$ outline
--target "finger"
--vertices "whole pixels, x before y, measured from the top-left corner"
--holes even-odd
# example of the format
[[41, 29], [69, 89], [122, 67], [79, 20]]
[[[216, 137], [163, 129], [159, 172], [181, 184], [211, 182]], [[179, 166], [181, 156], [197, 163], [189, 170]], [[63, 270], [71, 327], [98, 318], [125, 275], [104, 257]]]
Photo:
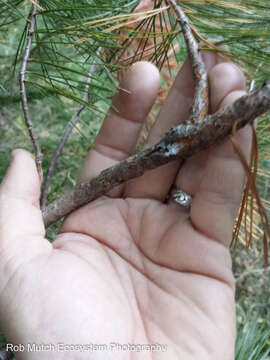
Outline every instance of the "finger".
[[[245, 83], [245, 78], [241, 70], [231, 63], [222, 63], [215, 66], [209, 73], [210, 97], [210, 102], [213, 112], [217, 111], [219, 108], [231, 103], [238, 98], [244, 95]], [[209, 152], [208, 150], [202, 152], [186, 161], [183, 165], [176, 180], [176, 186], [182, 189], [193, 196], [197, 190], [207, 162]]]
[[[192, 223], [196, 229], [210, 237], [228, 246], [231, 240], [235, 216], [239, 207], [245, 177], [245, 173], [242, 165], [237, 155], [234, 151], [230, 139], [223, 143], [199, 154], [187, 160], [182, 167], [176, 180], [176, 187], [182, 189], [193, 196], [191, 211], [190, 215]], [[220, 64], [213, 68], [209, 75], [211, 98], [211, 102], [213, 111], [230, 104], [245, 94], [245, 79], [243, 73], [233, 64], [225, 63], [227, 64]], [[250, 151], [251, 135], [251, 130], [249, 126], [239, 131], [236, 136], [238, 144], [247, 157]]]
[[[113, 106], [109, 112], [95, 141], [92, 149], [86, 158], [82, 172], [79, 179], [79, 183], [84, 182], [97, 175], [104, 169], [129, 156], [134, 149], [144, 120], [152, 107], [157, 95], [160, 84], [160, 78], [158, 69], [153, 64], [146, 62], [138, 62], [132, 66], [131, 70], [128, 71], [121, 82], [119, 92], [115, 97], [113, 101]], [[110, 195], [119, 196], [122, 188], [118, 187], [117, 191], [113, 191]]]
[[[168, 129], [178, 124], [187, 119], [193, 101], [194, 89], [194, 84], [191, 66], [189, 60], [187, 60], [179, 73], [160, 113], [148, 137], [145, 147], [148, 147], [159, 141], [164, 136]], [[178, 170], [180, 163], [177, 161], [148, 172], [141, 177], [130, 181], [127, 185], [125, 191], [125, 197], [152, 198], [163, 201], [167, 195]], [[218, 55], [212, 52], [203, 51], [202, 54], [207, 71], [210, 71], [215, 65], [221, 61]]]
[[37, 171], [35, 162], [31, 154], [23, 150], [17, 150], [12, 152], [12, 158], [10, 166], [0, 186], [0, 247], [1, 265], [3, 266], [6, 261], [12, 260], [9, 265], [24, 261], [37, 254], [43, 251], [50, 245], [48, 241], [44, 240], [45, 231], [43, 223], [42, 216], [39, 206], [40, 186], [40, 178]]

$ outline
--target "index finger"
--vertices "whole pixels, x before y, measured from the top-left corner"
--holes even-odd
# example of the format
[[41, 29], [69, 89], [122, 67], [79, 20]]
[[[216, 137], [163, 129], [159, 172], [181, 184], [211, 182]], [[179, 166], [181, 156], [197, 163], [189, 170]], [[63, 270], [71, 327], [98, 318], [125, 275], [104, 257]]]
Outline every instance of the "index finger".
[[[134, 64], [121, 81], [119, 93], [114, 97], [113, 105], [104, 121], [100, 131], [85, 161], [83, 169], [79, 178], [79, 183], [85, 182], [96, 176], [103, 170], [128, 157], [135, 147], [142, 125], [152, 106], [156, 98], [160, 84], [160, 78], [158, 69], [152, 64], [148, 62], [139, 62]], [[119, 196], [121, 191], [121, 186], [113, 190], [113, 196]]]

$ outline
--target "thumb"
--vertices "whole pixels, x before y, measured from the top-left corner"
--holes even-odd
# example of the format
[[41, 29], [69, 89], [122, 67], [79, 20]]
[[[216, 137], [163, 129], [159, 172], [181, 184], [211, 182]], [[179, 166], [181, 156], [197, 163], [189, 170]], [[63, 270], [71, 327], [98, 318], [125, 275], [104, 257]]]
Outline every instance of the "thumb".
[[42, 243], [50, 243], [44, 240], [45, 232], [42, 216], [39, 205], [40, 189], [40, 178], [37, 171], [34, 159], [31, 154], [23, 150], [15, 150], [12, 154], [11, 164], [0, 186], [0, 248], [1, 266], [5, 261], [9, 263], [11, 259], [20, 259], [26, 261], [38, 253], [43, 249]]
[[36, 168], [35, 162], [33, 156], [28, 152], [21, 149], [17, 149], [12, 151], [11, 158], [11, 163], [3, 180], [0, 186], [0, 201], [6, 198], [20, 200], [30, 203], [37, 208], [39, 207], [40, 185], [40, 180]]

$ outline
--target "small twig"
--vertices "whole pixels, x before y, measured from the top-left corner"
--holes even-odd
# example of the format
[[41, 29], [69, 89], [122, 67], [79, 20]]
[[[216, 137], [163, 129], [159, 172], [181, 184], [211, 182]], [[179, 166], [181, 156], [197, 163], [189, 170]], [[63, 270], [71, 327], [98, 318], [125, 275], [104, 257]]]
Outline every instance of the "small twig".
[[[41, 206], [42, 210], [46, 206], [47, 200], [50, 181], [56, 165], [56, 163], [60, 155], [74, 128], [77, 124], [79, 120], [81, 115], [85, 108], [85, 105], [81, 105], [76, 113], [67, 125], [54, 155], [51, 160], [45, 179], [42, 192], [41, 199]], [[96, 64], [91, 64], [88, 73], [87, 77], [86, 84], [83, 95], [82, 100], [86, 102], [88, 97], [89, 87], [91, 83], [93, 74], [96, 68]], [[97, 56], [100, 54], [101, 48], [98, 48], [97, 52]]]
[[78, 186], [72, 191], [49, 205], [43, 212], [44, 221], [46, 226], [52, 224], [76, 209], [105, 194], [113, 188], [131, 179], [142, 175], [145, 171], [153, 169], [172, 161], [179, 159], [183, 160], [223, 140], [231, 134], [235, 123], [237, 123], [237, 129], [253, 122], [255, 118], [270, 110], [270, 84], [265, 86], [250, 94], [243, 96], [231, 105], [218, 111], [215, 114], [207, 116], [205, 119], [194, 125], [189, 125], [181, 124], [170, 130], [160, 142], [140, 153], [132, 156], [112, 167], [101, 172], [102, 173], [88, 182]]
[[190, 23], [190, 27], [192, 30], [193, 34], [195, 34], [207, 47], [213, 51], [217, 52], [220, 58], [221, 57], [224, 61], [228, 62], [231, 62], [232, 60], [230, 56], [229, 55], [228, 51], [217, 46], [206, 38], [191, 24]]
[[189, 119], [190, 124], [195, 123], [204, 119], [208, 112], [208, 85], [207, 74], [205, 66], [196, 41], [194, 38], [192, 30], [190, 26], [187, 18], [184, 12], [180, 6], [175, 0], [167, 0], [169, 4], [173, 7], [177, 15], [179, 23], [180, 23], [187, 48], [192, 67], [195, 84], [194, 102], [193, 102], [191, 115]]
[[12, 360], [14, 358], [14, 354], [10, 351], [5, 349], [5, 348], [1, 349], [0, 350], [0, 360]]
[[[25, 83], [25, 78], [27, 67], [28, 62], [31, 50], [35, 28], [36, 21], [36, 17], [38, 10], [37, 6], [33, 4], [28, 18], [28, 24], [29, 22], [28, 29], [27, 40], [20, 71], [20, 80], [19, 78], [20, 86], [20, 90], [22, 107], [24, 115], [24, 119], [28, 130], [29, 135], [33, 145], [35, 154], [38, 171], [41, 177], [42, 171], [42, 155], [38, 138], [33, 128], [33, 125], [30, 117], [27, 97]], [[38, 6], [38, 1], [36, 1], [36, 2]]]

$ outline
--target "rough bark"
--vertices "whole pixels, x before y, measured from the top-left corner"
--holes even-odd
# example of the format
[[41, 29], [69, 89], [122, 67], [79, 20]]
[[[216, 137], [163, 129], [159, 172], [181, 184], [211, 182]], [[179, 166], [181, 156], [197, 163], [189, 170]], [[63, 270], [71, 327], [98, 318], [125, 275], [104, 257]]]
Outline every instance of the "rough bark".
[[205, 119], [193, 125], [189, 125], [181, 124], [169, 131], [162, 140], [153, 146], [138, 154], [134, 155], [112, 167], [101, 172], [102, 173], [88, 182], [78, 186], [68, 194], [50, 204], [43, 212], [45, 225], [48, 226], [80, 207], [107, 193], [111, 189], [131, 179], [142, 175], [145, 171], [153, 169], [177, 159], [183, 160], [223, 140], [231, 134], [235, 123], [237, 123], [237, 130], [249, 123], [252, 123], [256, 118], [270, 109], [270, 85], [266, 85], [252, 93], [242, 97], [230, 106], [222, 109], [212, 115], [207, 116]]
[[193, 35], [192, 30], [189, 24], [188, 19], [179, 4], [174, 0], [167, 0], [172, 7], [176, 13], [178, 21], [180, 24], [187, 48], [190, 61], [191, 61], [192, 69], [195, 85], [194, 97], [191, 115], [188, 120], [191, 124], [204, 119], [208, 112], [208, 85], [207, 74], [203, 60], [201, 55], [199, 51], [198, 45]]

